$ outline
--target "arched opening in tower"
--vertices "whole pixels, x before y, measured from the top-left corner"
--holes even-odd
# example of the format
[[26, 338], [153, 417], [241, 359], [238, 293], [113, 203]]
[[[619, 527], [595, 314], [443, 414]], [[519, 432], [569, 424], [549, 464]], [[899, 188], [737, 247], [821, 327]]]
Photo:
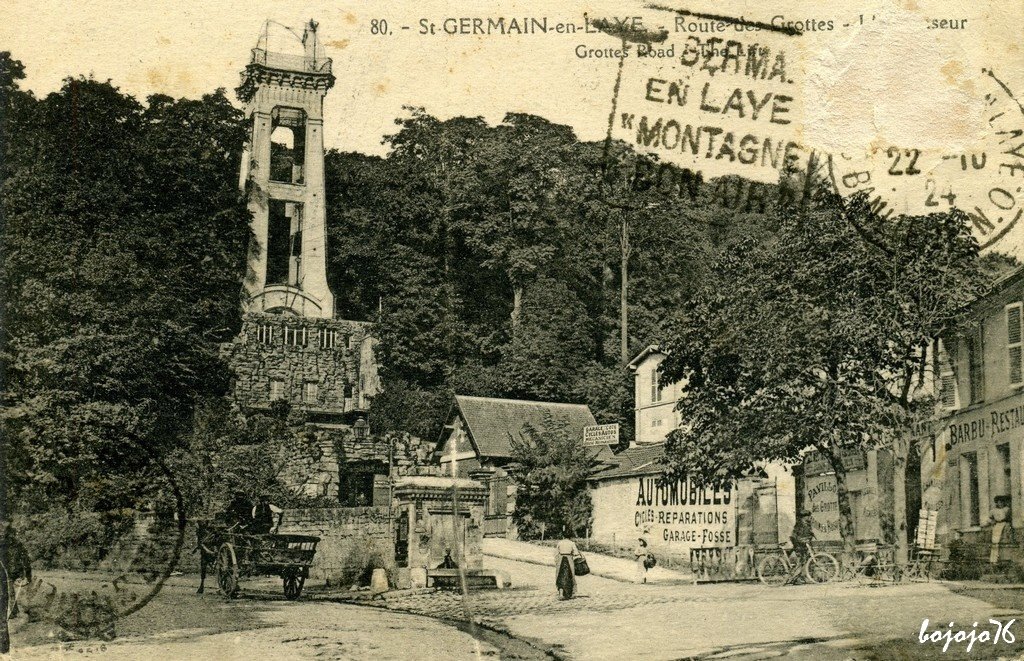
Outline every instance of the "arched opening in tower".
[[304, 166], [306, 123], [306, 114], [302, 109], [283, 107], [275, 107], [272, 114], [271, 154], [270, 177], [271, 181], [294, 184], [304, 184]]
[[283, 284], [301, 287], [302, 228], [302, 204], [272, 199], [269, 201], [266, 284]]

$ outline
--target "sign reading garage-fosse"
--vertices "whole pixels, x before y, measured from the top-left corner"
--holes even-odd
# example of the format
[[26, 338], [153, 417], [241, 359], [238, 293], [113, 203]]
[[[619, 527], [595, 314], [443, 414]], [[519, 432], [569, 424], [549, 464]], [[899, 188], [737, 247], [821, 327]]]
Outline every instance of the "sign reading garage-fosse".
[[721, 489], [699, 488], [686, 478], [662, 484], [657, 476], [641, 476], [637, 480], [634, 523], [638, 529], [652, 536], [659, 542], [688, 547], [727, 547], [735, 545], [735, 505], [732, 486]]

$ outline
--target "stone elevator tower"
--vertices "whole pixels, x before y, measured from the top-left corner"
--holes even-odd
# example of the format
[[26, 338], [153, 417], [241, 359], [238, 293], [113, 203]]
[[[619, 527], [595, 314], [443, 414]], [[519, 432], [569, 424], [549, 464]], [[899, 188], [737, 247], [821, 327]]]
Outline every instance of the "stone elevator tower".
[[301, 33], [268, 20], [245, 66], [236, 92], [243, 103], [249, 141], [241, 159], [240, 186], [246, 191], [254, 236], [248, 253], [241, 332], [220, 350], [232, 373], [230, 404], [242, 415], [267, 415], [282, 401], [288, 405], [290, 424], [298, 425], [319, 444], [319, 456], [293, 457], [281, 478], [288, 489], [311, 496], [336, 498], [341, 505], [390, 504], [389, 478], [391, 467], [411, 463], [412, 445], [383, 443], [376, 435], [369, 404], [380, 389], [371, 322], [341, 319], [327, 279], [323, 100], [335, 82], [331, 61], [318, 43], [317, 24], [309, 20]]
[[242, 157], [240, 184], [248, 193], [255, 237], [249, 255], [245, 284], [245, 312], [285, 313], [310, 318], [333, 318], [335, 314], [334, 296], [328, 285], [326, 268], [323, 99], [334, 83], [331, 59], [326, 57], [317, 40], [317, 24], [310, 19], [300, 37], [291, 30], [268, 21], [244, 71], [237, 92], [242, 102], [251, 137]]

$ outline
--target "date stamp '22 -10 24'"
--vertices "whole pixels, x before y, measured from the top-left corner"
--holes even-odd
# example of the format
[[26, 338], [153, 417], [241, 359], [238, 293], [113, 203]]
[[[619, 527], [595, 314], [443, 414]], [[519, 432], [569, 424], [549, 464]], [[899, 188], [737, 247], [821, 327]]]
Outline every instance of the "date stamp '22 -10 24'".
[[989, 68], [983, 68], [976, 80], [986, 89], [982, 109], [987, 127], [982, 140], [967, 151], [947, 153], [937, 149], [926, 150], [891, 146], [874, 152], [858, 160], [842, 153], [829, 159], [830, 173], [834, 185], [842, 194], [866, 193], [872, 207], [879, 214], [888, 216], [894, 213], [926, 213], [958, 208], [967, 214], [976, 237], [983, 248], [995, 245], [1016, 227], [1024, 211], [1024, 107], [1007, 85]]

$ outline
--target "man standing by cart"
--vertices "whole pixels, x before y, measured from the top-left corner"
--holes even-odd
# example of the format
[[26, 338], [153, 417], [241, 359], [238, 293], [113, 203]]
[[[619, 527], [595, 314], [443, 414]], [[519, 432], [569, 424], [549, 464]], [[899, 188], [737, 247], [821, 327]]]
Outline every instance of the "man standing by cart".
[[252, 511], [252, 520], [250, 524], [250, 531], [256, 534], [269, 534], [272, 530], [276, 530], [280, 524], [280, 516], [284, 511], [270, 502], [270, 497], [268, 493], [262, 492]]

